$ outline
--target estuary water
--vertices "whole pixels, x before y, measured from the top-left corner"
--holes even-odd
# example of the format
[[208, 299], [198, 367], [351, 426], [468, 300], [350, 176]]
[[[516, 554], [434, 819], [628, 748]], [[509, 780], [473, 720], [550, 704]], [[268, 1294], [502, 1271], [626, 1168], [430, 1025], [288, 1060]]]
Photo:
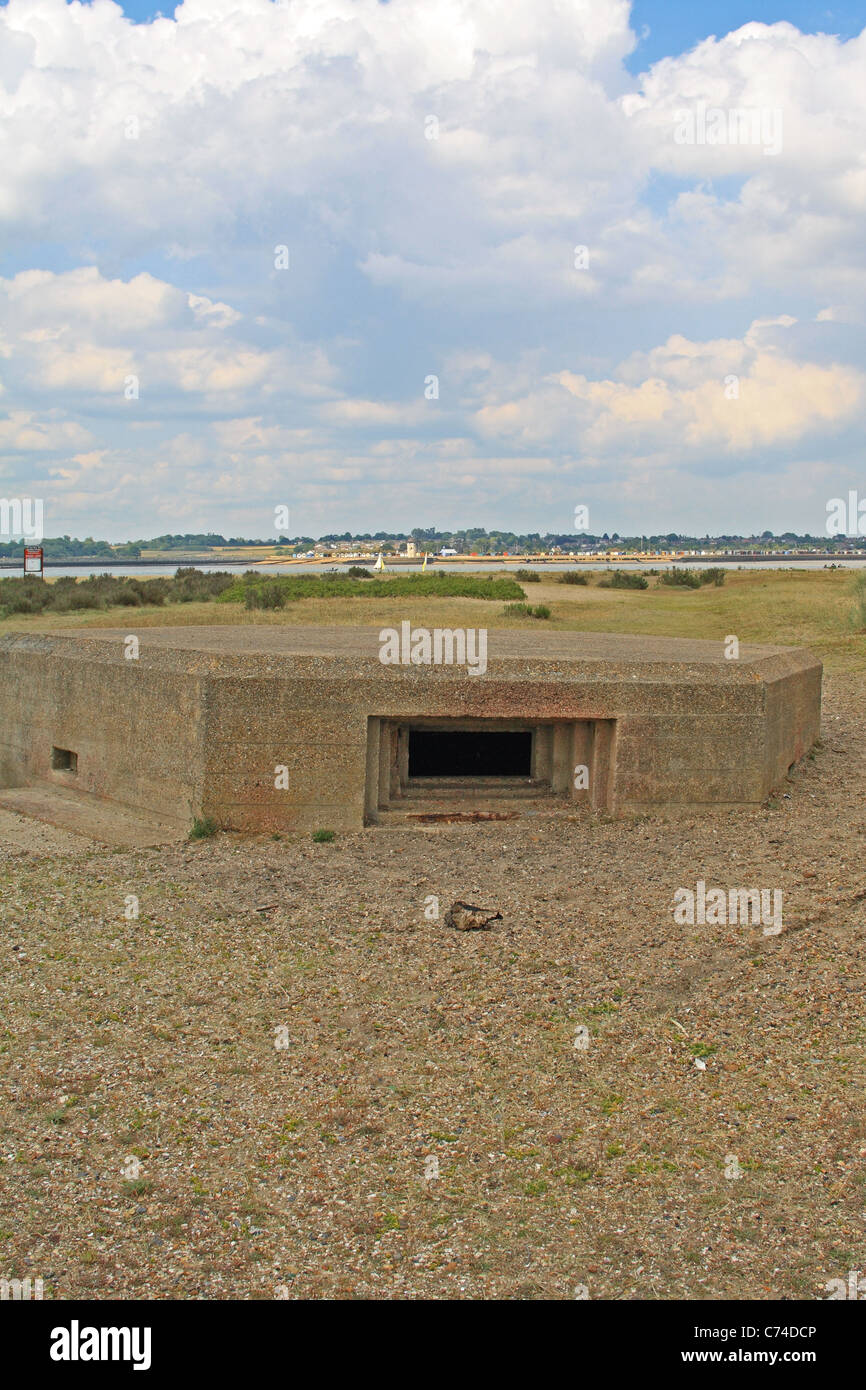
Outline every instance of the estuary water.
[[[118, 563], [46, 566], [46, 578], [53, 579], [68, 576], [86, 577], [92, 573], [145, 578], [161, 575], [171, 576], [178, 567], [191, 567], [205, 572], [224, 571], [240, 574], [249, 569], [265, 574], [322, 574], [331, 570], [344, 573], [350, 565], [359, 561], [291, 564], [251, 564], [247, 562], [189, 562], [175, 560], [134, 565]], [[470, 560], [461, 563], [428, 561], [427, 572], [435, 570], [448, 573], [499, 572], [507, 574], [518, 568], [553, 574], [575, 569], [596, 571], [610, 569], [646, 571], [652, 568], [660, 570], [673, 567], [671, 561], [655, 561], [647, 564], [632, 561], [594, 562], [501, 563]], [[713, 566], [728, 569], [811, 570], [831, 567], [831, 562], [823, 560], [792, 560], [787, 556], [761, 561], [747, 561], [697, 557], [679, 561], [680, 567], [701, 568]], [[421, 564], [386, 566], [386, 574], [418, 574]], [[836, 562], [836, 568], [857, 569], [866, 567], [866, 557]], [[21, 577], [21, 566], [2, 565], [0, 569], [0, 577]]]

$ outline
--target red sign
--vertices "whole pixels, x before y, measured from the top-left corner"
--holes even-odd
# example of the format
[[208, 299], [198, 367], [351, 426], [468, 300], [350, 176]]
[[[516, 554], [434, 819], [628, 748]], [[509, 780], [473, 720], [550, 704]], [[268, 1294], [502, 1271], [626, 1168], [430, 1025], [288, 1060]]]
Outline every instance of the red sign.
[[24, 574], [37, 574], [43, 577], [44, 565], [44, 553], [42, 547], [36, 548], [29, 548], [25, 547], [24, 554]]

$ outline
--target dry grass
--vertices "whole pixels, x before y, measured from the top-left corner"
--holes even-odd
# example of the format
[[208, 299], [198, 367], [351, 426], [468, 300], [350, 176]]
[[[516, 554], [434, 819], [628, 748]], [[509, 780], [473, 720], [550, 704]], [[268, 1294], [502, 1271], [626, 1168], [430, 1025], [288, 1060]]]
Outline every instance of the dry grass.
[[734, 634], [743, 642], [763, 642], [810, 647], [831, 669], [866, 671], [866, 636], [851, 625], [855, 577], [847, 571], [787, 571], [729, 571], [724, 587], [680, 590], [652, 583], [648, 591], [621, 591], [597, 588], [598, 574], [586, 589], [543, 581], [525, 586], [528, 602], [548, 605], [552, 615], [550, 621], [505, 617], [503, 603], [469, 599], [303, 599], [274, 612], [246, 611], [241, 605], [213, 603], [171, 604], [159, 609], [119, 609], [37, 617], [13, 617], [0, 623], [0, 631], [129, 626], [129, 631], [162, 626], [242, 624], [396, 625], [405, 619], [430, 628], [447, 626], [599, 631], [714, 639]]

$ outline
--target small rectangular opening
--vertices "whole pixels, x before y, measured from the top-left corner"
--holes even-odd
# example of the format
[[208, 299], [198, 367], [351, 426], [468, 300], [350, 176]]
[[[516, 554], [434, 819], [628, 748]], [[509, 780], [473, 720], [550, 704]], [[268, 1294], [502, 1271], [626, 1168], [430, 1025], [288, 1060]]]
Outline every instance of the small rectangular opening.
[[52, 770], [77, 773], [78, 756], [76, 752], [66, 749], [56, 747], [52, 747], [51, 760], [51, 766]]
[[381, 823], [387, 813], [414, 823], [421, 814], [481, 819], [502, 814], [540, 814], [539, 802], [549, 802], [553, 809], [574, 803], [602, 810], [611, 804], [614, 720], [583, 718], [549, 718], [418, 715], [405, 717], [368, 716], [366, 758], [365, 823]]
[[441, 730], [409, 728], [408, 778], [451, 778], [530, 777], [532, 765], [532, 731], [489, 731]]

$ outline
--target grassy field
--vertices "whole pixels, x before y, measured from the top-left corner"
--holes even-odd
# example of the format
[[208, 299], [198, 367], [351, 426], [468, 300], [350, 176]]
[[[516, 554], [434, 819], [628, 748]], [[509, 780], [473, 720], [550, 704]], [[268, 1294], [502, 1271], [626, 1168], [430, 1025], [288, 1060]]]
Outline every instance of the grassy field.
[[724, 586], [691, 590], [661, 586], [653, 578], [647, 591], [618, 591], [597, 586], [602, 575], [596, 571], [587, 587], [569, 586], [546, 580], [523, 586], [528, 602], [548, 606], [552, 617], [546, 621], [505, 616], [503, 604], [480, 599], [408, 593], [382, 598], [334, 596], [296, 599], [279, 611], [247, 611], [241, 602], [191, 602], [155, 608], [113, 608], [64, 614], [16, 615], [0, 621], [0, 631], [129, 626], [131, 631], [150, 627], [247, 623], [307, 625], [397, 624], [405, 619], [426, 627], [451, 626], [546, 630], [602, 631], [715, 639], [734, 634], [743, 642], [765, 642], [809, 647], [824, 660], [828, 670], [866, 671], [866, 632], [853, 625], [855, 574], [842, 571], [743, 571], [729, 571]]

